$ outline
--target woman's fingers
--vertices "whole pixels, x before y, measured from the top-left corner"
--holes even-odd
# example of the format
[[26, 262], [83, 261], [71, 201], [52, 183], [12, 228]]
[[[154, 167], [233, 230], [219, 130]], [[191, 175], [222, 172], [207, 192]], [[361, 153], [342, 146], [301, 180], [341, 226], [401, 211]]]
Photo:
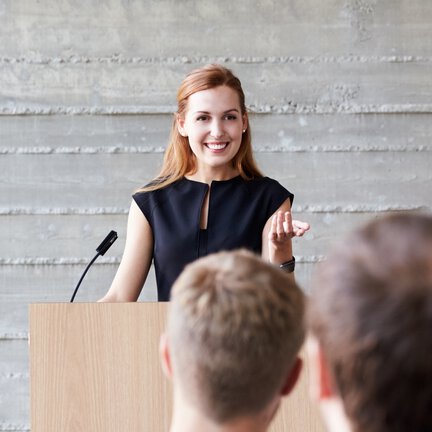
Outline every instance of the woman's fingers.
[[284, 214], [284, 226], [286, 233], [290, 238], [294, 236], [293, 224], [291, 212], [290, 211], [286, 211]]
[[286, 233], [284, 229], [283, 212], [279, 212], [275, 214], [274, 214], [272, 218], [272, 222], [271, 227], [269, 234], [269, 240], [273, 241], [274, 242], [280, 242], [286, 239], [287, 237]]
[[310, 225], [306, 222], [299, 221], [297, 220], [293, 220], [292, 223], [294, 228], [293, 229], [294, 235], [300, 237], [304, 235], [304, 233], [310, 229]]
[[293, 237], [300, 237], [304, 235], [304, 233], [310, 229], [310, 225], [306, 222], [301, 221], [297, 220], [292, 220], [292, 215], [290, 211], [283, 212], [279, 210], [272, 218], [271, 228], [269, 234], [269, 240], [276, 242], [280, 242], [284, 241]]
[[269, 240], [276, 242], [283, 242], [289, 239], [293, 236], [292, 225], [290, 214], [290, 212], [284, 212], [280, 211], [275, 214], [272, 218], [271, 228], [269, 234]]
[[271, 227], [270, 231], [268, 235], [269, 240], [276, 241], [277, 237], [277, 216], [276, 214], [272, 216]]
[[288, 234], [284, 226], [284, 213], [281, 211], [280, 210], [277, 214], [277, 234], [280, 239], [284, 239]]

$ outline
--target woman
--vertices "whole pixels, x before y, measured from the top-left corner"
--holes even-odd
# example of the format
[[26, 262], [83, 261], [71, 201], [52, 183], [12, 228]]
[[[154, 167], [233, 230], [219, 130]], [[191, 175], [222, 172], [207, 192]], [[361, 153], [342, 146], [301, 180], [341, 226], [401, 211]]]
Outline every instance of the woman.
[[177, 94], [178, 110], [174, 117], [169, 144], [165, 154], [161, 172], [152, 182], [134, 194], [129, 213], [126, 244], [122, 260], [111, 287], [102, 301], [136, 301], [140, 293], [153, 259], [155, 267], [159, 301], [169, 300], [171, 286], [186, 264], [202, 256], [221, 250], [229, 250], [243, 247], [262, 254], [263, 258], [292, 272], [294, 265], [291, 240], [292, 236], [301, 236], [309, 228], [309, 224], [291, 220], [291, 207], [293, 195], [276, 181], [262, 175], [255, 164], [252, 153], [251, 136], [244, 96], [240, 81], [227, 69], [219, 65], [208, 65], [190, 73], [182, 83]]

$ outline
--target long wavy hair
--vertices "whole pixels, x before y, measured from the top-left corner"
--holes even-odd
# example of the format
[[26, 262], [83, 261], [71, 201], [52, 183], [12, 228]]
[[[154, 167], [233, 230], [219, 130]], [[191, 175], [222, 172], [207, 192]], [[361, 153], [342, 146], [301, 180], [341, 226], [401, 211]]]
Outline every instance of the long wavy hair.
[[[177, 95], [178, 111], [174, 114], [168, 146], [165, 152], [161, 170], [155, 179], [138, 191], [140, 192], [156, 190], [172, 184], [186, 175], [190, 175], [196, 172], [197, 167], [196, 158], [190, 147], [188, 139], [179, 134], [177, 121], [178, 117], [184, 118], [187, 108], [189, 96], [197, 92], [221, 86], [227, 86], [237, 92], [240, 104], [241, 114], [247, 116], [244, 93], [239, 79], [228, 69], [218, 64], [210, 64], [194, 70], [187, 75], [180, 86]], [[251, 141], [251, 129], [249, 124], [242, 136], [241, 146], [232, 161], [233, 166], [245, 180], [263, 177], [254, 160]]]

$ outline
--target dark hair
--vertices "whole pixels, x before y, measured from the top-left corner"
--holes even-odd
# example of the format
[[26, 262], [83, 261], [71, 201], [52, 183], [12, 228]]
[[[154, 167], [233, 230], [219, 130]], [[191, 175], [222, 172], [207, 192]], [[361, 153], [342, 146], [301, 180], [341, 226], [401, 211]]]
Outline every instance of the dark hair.
[[432, 431], [432, 216], [416, 214], [396, 214], [372, 222], [355, 232], [341, 243], [320, 266], [313, 281], [307, 321], [312, 332], [319, 341], [330, 369], [332, 383], [342, 399], [347, 414], [355, 431], [382, 432]]

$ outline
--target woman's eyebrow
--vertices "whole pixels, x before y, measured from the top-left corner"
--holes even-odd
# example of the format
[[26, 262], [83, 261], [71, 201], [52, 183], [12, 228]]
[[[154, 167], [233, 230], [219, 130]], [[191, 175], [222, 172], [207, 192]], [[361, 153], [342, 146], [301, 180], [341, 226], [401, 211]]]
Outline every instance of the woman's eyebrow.
[[[234, 112], [232, 111], [239, 113], [239, 110], [235, 108], [233, 108], [228, 110], [227, 110], [222, 113], [226, 114], [230, 112]], [[199, 110], [199, 111], [194, 112], [194, 114], [210, 114], [210, 112], [208, 111]]]

